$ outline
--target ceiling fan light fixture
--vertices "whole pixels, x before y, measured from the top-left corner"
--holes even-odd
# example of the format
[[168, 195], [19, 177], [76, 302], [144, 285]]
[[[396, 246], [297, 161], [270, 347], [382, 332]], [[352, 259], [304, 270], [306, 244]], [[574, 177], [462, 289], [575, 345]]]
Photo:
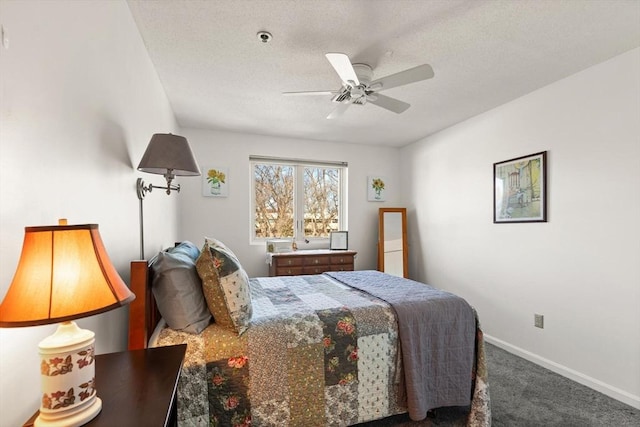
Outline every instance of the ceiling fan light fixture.
[[428, 64], [421, 65], [377, 79], [372, 81], [373, 75], [373, 68], [367, 64], [357, 63], [353, 64], [347, 55], [342, 53], [326, 53], [326, 57], [342, 81], [342, 88], [337, 92], [326, 91], [304, 92], [290, 92], [284, 94], [306, 94], [313, 95], [330, 93], [334, 95], [330, 101], [340, 104], [326, 118], [333, 119], [342, 115], [347, 107], [352, 104], [363, 105], [370, 103], [400, 115], [409, 108], [410, 104], [385, 95], [379, 94], [377, 92], [429, 79], [435, 76], [433, 70]]
[[350, 101], [351, 97], [350, 91], [349, 89], [345, 89], [336, 95], [332, 98], [332, 101], [338, 103], [347, 103]]
[[373, 77], [373, 71], [372, 67], [367, 64], [360, 63], [352, 64], [353, 69], [357, 76], [359, 80], [360, 85], [367, 86], [369, 85]]

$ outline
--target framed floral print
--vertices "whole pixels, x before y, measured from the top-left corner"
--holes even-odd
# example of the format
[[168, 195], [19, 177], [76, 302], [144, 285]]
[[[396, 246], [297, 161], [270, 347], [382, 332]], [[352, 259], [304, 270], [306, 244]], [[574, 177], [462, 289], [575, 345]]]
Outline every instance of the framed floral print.
[[228, 197], [228, 169], [226, 168], [214, 166], [203, 167], [202, 195], [206, 197]]
[[368, 176], [368, 201], [372, 201], [381, 202], [386, 200], [385, 194], [386, 188], [386, 178], [381, 176]]
[[535, 222], [547, 222], [546, 177], [546, 151], [516, 158], [493, 164], [494, 190], [494, 223]]

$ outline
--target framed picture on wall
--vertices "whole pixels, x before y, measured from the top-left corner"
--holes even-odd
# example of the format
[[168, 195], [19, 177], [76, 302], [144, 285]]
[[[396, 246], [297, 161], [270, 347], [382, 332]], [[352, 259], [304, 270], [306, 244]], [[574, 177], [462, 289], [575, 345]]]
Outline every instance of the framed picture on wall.
[[338, 231], [336, 232], [330, 232], [330, 250], [348, 250], [348, 231]]
[[537, 222], [547, 222], [546, 179], [546, 151], [495, 163], [493, 167], [494, 187], [494, 223]]
[[386, 184], [387, 180], [384, 176], [368, 176], [367, 181], [368, 201], [375, 201], [380, 202], [386, 200]]
[[202, 167], [203, 172], [202, 181], [202, 195], [206, 197], [228, 197], [228, 191], [229, 177], [227, 168], [215, 166]]

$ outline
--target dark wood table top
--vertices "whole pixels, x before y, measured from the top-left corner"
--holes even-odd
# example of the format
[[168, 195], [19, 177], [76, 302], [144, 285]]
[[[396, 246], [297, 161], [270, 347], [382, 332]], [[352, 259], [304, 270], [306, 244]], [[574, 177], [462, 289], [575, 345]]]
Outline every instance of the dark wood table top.
[[[169, 425], [173, 400], [175, 396], [178, 381], [186, 349], [186, 344], [106, 354], [96, 356], [96, 387], [98, 396], [102, 401], [102, 410], [95, 418], [85, 425], [93, 427], [117, 427], [164, 426]], [[24, 426], [32, 426], [39, 412], [36, 412]]]

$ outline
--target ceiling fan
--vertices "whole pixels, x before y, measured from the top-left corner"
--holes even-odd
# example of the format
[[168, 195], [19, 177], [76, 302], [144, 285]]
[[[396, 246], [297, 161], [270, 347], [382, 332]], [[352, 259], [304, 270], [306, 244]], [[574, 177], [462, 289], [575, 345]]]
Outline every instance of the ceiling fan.
[[432, 78], [434, 74], [432, 67], [425, 64], [381, 78], [372, 81], [373, 71], [369, 65], [360, 63], [352, 64], [348, 56], [342, 53], [326, 53], [326, 57], [342, 80], [342, 87], [338, 90], [290, 92], [283, 92], [283, 95], [291, 96], [304, 95], [332, 95], [332, 101], [339, 104], [326, 118], [331, 119], [341, 116], [351, 104], [360, 105], [370, 103], [399, 114], [408, 109], [410, 104], [378, 93], [385, 90], [404, 85]]

